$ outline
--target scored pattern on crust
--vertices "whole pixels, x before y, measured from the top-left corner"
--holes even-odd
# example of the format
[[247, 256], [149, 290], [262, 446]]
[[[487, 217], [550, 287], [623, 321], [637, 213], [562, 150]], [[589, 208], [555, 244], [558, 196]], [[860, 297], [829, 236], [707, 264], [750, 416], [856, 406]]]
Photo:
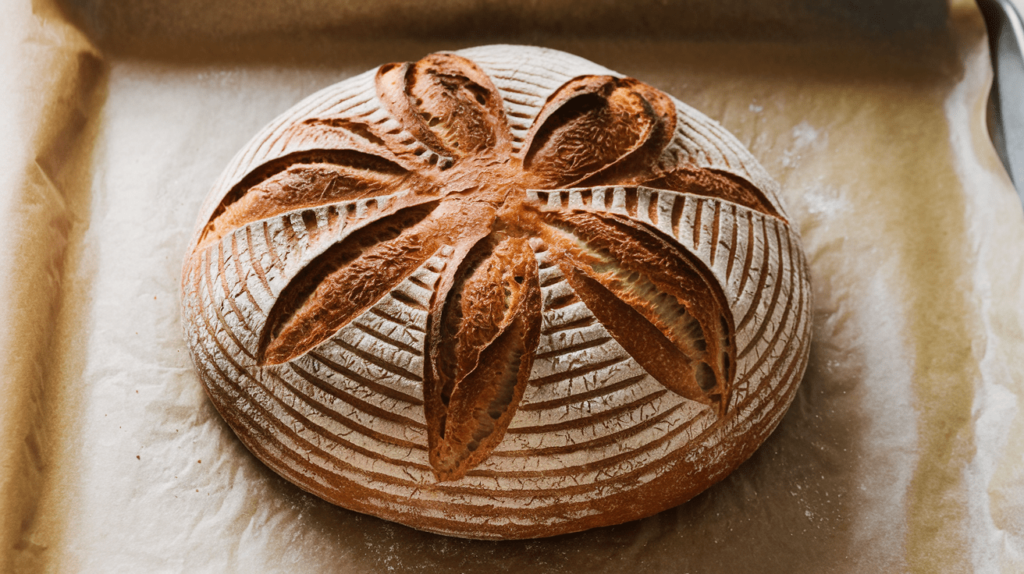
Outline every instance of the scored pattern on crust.
[[690, 498], [738, 466], [775, 427], [792, 399], [808, 357], [810, 293], [803, 251], [776, 193], [777, 186], [748, 152], [716, 123], [653, 88], [571, 55], [544, 49], [498, 46], [430, 56], [416, 63], [385, 65], [309, 97], [262, 131], [233, 161], [207, 199], [183, 274], [183, 326], [192, 357], [215, 405], [248, 448], [283, 477], [336, 504], [436, 532], [478, 538], [545, 536], [638, 518]]
[[[388, 213], [388, 206], [406, 194], [399, 192], [391, 195], [336, 203], [290, 212], [254, 222], [234, 230], [196, 256], [184, 277], [185, 292], [204, 303], [211, 312], [209, 329], [228, 338], [221, 351], [244, 366], [254, 365], [259, 336], [257, 327], [266, 321], [267, 313], [291, 278], [313, 258], [376, 216]], [[191, 347], [195, 333], [186, 331]]]
[[547, 191], [527, 190], [528, 199], [549, 206], [612, 212], [633, 218], [653, 226], [696, 255], [712, 272], [725, 293], [736, 325], [738, 372], [746, 374], [738, 378], [732, 397], [733, 405], [740, 404], [749, 390], [749, 382], [761, 379], [755, 373], [762, 371], [765, 363], [778, 358], [789, 340], [799, 335], [795, 323], [785, 321], [792, 313], [791, 304], [800, 307], [801, 274], [796, 270], [802, 263], [793, 259], [803, 254], [786, 225], [777, 219], [721, 200], [653, 188], [620, 186]]
[[525, 53], [520, 57], [516, 57], [515, 52], [496, 51], [493, 46], [464, 50], [459, 53], [479, 65], [491, 78], [497, 88], [502, 94], [504, 107], [513, 139], [513, 148], [516, 153], [522, 149], [526, 136], [550, 95], [565, 83], [566, 79], [586, 75], [607, 75], [617, 77], [623, 76], [580, 57], [554, 50], [538, 48]]
[[687, 163], [732, 174], [747, 180], [763, 192], [768, 202], [779, 212], [783, 211], [781, 202], [778, 196], [779, 186], [763, 167], [737, 139], [719, 124], [679, 100], [672, 98], [678, 112], [678, 121], [671, 142], [665, 147], [659, 160], [663, 166], [668, 167]]

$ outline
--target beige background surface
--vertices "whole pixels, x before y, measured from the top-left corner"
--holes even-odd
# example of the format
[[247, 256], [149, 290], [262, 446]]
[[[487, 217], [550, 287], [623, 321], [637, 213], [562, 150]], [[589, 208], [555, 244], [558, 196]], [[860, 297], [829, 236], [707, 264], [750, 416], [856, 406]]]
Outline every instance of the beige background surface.
[[[0, 561], [0, 571], [80, 572], [194, 571], [483, 572], [1018, 572], [1024, 570], [1024, 340], [1023, 325], [1024, 213], [985, 135], [983, 112], [990, 72], [981, 19], [971, 4], [912, 1], [895, 10], [876, 3], [794, 1], [757, 3], [740, 12], [714, 2], [617, 4], [450, 2], [439, 8], [393, 0], [373, 4], [259, 1], [237, 11], [194, 1], [80, 2], [62, 8], [19, 0], [0, 7], [0, 73], [9, 89], [0, 96], [0, 212], [8, 227], [0, 237]], [[795, 403], [774, 436], [732, 476], [686, 505], [639, 522], [544, 541], [489, 543], [447, 539], [338, 509], [302, 493], [267, 470], [242, 448], [204, 396], [180, 337], [178, 298], [180, 264], [201, 199], [233, 154], [264, 124], [309, 93], [384, 62], [416, 59], [431, 51], [495, 42], [531, 43], [573, 52], [663, 89], [725, 124], [780, 181], [789, 211], [802, 230], [815, 286], [814, 342], [810, 366]]]

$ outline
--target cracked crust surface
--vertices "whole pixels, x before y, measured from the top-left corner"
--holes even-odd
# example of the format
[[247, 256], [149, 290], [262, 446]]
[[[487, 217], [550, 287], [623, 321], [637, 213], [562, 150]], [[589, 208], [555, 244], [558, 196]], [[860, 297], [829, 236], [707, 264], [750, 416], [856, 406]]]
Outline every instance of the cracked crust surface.
[[246, 446], [271, 468], [300, 487], [341, 506], [435, 532], [473, 538], [519, 538], [548, 536], [637, 519], [686, 501], [726, 475], [753, 453], [786, 413], [806, 364], [810, 343], [808, 273], [798, 234], [788, 222], [774, 183], [750, 154], [715, 122], [646, 84], [559, 51], [515, 46], [489, 46], [386, 65], [315, 94], [274, 121], [237, 155], [209, 196], [183, 270], [183, 328], [192, 359], [216, 407]]

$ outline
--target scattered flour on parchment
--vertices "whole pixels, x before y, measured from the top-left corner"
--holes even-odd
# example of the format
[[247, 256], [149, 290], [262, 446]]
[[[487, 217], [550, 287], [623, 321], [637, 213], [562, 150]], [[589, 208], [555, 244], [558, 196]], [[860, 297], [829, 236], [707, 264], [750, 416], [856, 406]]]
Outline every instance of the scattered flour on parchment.
[[784, 151], [781, 162], [784, 167], [789, 167], [794, 166], [801, 156], [803, 152], [812, 149], [821, 149], [827, 146], [828, 140], [828, 134], [825, 130], [816, 128], [805, 121], [795, 126], [792, 131], [793, 142], [792, 146]]

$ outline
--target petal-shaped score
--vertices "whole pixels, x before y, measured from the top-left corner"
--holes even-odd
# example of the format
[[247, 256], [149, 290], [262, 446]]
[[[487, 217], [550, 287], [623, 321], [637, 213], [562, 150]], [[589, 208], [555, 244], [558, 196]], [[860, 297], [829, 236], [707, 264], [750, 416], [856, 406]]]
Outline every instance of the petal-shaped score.
[[501, 104], [501, 98], [489, 77], [470, 61], [453, 54], [433, 54], [413, 64], [387, 64], [378, 71], [378, 95], [402, 126], [433, 151], [447, 157], [442, 168], [450, 167], [452, 159], [480, 154], [507, 156], [511, 150], [511, 138]]
[[256, 359], [262, 364], [280, 364], [305, 353], [332, 335], [360, 312], [384, 296], [441, 247], [433, 242], [425, 242], [432, 222], [427, 219], [436, 204], [429, 204], [409, 208], [357, 231], [321, 255], [302, 270], [282, 292], [268, 316]]
[[712, 170], [696, 168], [689, 166], [682, 166], [664, 174], [660, 174], [654, 178], [643, 181], [644, 186], [720, 198], [785, 220], [775, 209], [760, 190], [748, 182], [737, 176]]
[[540, 319], [540, 289], [535, 258], [527, 240], [523, 238], [506, 238], [480, 263], [463, 270], [457, 298], [449, 303], [441, 320], [445, 325], [439, 347], [442, 353], [453, 354], [454, 368], [439, 369], [434, 382], [429, 388], [428, 404], [439, 409], [437, 416], [438, 423], [431, 431], [431, 462], [440, 480], [455, 480], [488, 457], [491, 451], [500, 443], [521, 399], [531, 371], [534, 351], [538, 343]]
[[[444, 246], [462, 243], [477, 229], [488, 226], [494, 216], [493, 209], [476, 203], [463, 208], [449, 204], [438, 206], [436, 202], [429, 202], [399, 211], [359, 230], [325, 252], [303, 269], [284, 290], [269, 314], [259, 347], [257, 359], [261, 364], [279, 364], [300, 356], [321, 343], [391, 291], [402, 281]], [[471, 225], [461, 227], [451, 223], [453, 211], [458, 211]]]
[[226, 195], [203, 232], [200, 245], [207, 244], [218, 239], [228, 232], [251, 222], [267, 218], [289, 211], [341, 201], [387, 194], [400, 187], [416, 189], [416, 177], [400, 166], [386, 159], [354, 150], [322, 150], [318, 149], [294, 153], [270, 162], [251, 172]]
[[546, 234], [546, 238], [567, 279], [587, 306], [630, 355], [664, 386], [689, 399], [715, 405], [721, 416], [725, 411], [735, 354], [730, 315], [710, 273], [699, 260], [688, 257], [652, 232], [629, 220], [583, 212], [550, 211], [543, 214], [552, 227]]
[[674, 125], [674, 107], [668, 98], [636, 80], [615, 78], [610, 76], [589, 76], [570, 81], [554, 95], [542, 111], [528, 136], [523, 160], [525, 169], [537, 179], [533, 185], [544, 188], [567, 187], [580, 184], [606, 172], [627, 180], [638, 167], [649, 176], [650, 155], [656, 155], [668, 140]]

